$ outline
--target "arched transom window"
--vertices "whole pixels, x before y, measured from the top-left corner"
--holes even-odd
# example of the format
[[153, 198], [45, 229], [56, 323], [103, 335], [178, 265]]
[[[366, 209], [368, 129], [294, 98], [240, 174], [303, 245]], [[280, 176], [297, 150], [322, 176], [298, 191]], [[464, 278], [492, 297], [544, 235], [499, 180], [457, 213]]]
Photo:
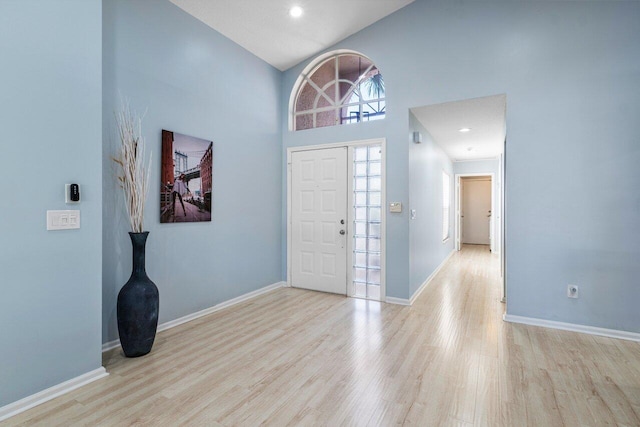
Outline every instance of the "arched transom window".
[[301, 74], [292, 93], [292, 101], [291, 130], [299, 130], [382, 119], [385, 115], [385, 90], [384, 83], [381, 73], [372, 61], [365, 56], [355, 53], [336, 53], [322, 57]]

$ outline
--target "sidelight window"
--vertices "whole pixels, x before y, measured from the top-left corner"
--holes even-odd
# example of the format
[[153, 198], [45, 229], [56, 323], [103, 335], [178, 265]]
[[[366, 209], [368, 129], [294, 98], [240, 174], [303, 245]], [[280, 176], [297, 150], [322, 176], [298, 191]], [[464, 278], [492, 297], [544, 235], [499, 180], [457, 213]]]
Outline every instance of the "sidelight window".
[[381, 234], [382, 212], [382, 172], [381, 145], [354, 147], [354, 165], [353, 202], [354, 210], [353, 263], [353, 281], [356, 297], [380, 300], [381, 274]]

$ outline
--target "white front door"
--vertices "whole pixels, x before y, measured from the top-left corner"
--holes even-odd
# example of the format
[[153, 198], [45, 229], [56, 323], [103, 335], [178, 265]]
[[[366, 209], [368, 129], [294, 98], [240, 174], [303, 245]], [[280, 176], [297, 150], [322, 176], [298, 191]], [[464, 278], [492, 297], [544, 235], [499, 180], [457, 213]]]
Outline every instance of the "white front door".
[[291, 286], [301, 288], [347, 295], [347, 208], [348, 204], [347, 177], [347, 147], [292, 152], [291, 160]]
[[461, 187], [462, 195], [462, 242], [469, 244], [490, 244], [491, 197], [491, 180], [489, 176], [485, 178], [463, 178], [463, 182]]

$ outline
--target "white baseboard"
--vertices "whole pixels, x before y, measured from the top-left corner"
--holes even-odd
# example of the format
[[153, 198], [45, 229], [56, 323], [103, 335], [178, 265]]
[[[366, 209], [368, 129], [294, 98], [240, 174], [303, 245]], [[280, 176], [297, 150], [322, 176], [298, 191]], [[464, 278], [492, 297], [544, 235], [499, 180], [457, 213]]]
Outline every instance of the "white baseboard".
[[[200, 311], [158, 325], [157, 332], [160, 332], [213, 313], [223, 309], [240, 303], [282, 287], [288, 285], [283, 281], [259, 289], [237, 297]], [[120, 340], [115, 340], [103, 344], [102, 351], [104, 352], [120, 346]]]
[[102, 351], [103, 353], [107, 351], [120, 346], [120, 342], [119, 339], [117, 340], [115, 340], [107, 342], [102, 344]]
[[602, 328], [591, 326], [568, 323], [520, 316], [507, 314], [503, 314], [503, 320], [508, 322], [563, 330], [594, 335], [640, 342], [640, 333], [618, 330]]
[[46, 389], [0, 408], [0, 422], [55, 398], [72, 391], [80, 387], [107, 376], [108, 374], [103, 366], [97, 369], [86, 373], [77, 377]]
[[409, 301], [409, 305], [412, 305], [415, 301], [429, 284], [432, 280], [440, 271], [454, 253], [457, 252], [456, 249], [453, 249], [440, 264], [421, 285], [412, 296]]
[[386, 304], [387, 303], [399, 305], [410, 306], [411, 304], [409, 299], [407, 299], [392, 297], [387, 296], [385, 299]]
[[439, 272], [450, 258], [456, 251], [454, 248], [434, 271], [430, 275], [422, 284], [420, 287], [413, 295], [410, 299], [391, 297], [387, 296], [385, 299], [386, 304], [387, 303], [400, 305], [411, 306], [431, 281]]

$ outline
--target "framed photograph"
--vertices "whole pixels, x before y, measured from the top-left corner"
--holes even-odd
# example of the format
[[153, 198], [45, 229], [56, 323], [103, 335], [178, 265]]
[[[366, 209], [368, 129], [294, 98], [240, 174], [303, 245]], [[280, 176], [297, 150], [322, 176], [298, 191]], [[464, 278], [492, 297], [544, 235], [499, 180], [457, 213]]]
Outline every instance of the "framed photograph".
[[166, 130], [162, 130], [162, 162], [160, 196], [160, 217], [161, 223], [211, 221], [212, 197], [212, 165], [213, 161], [212, 148], [213, 142]]

